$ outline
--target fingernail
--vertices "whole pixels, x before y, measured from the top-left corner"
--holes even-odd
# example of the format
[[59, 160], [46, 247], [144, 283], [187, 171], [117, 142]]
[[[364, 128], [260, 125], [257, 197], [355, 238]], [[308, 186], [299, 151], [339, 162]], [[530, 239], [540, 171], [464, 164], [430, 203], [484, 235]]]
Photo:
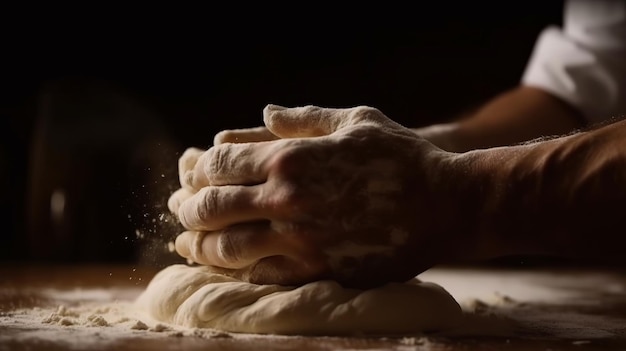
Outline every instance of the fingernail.
[[174, 243], [176, 252], [181, 256], [185, 258], [189, 258], [191, 251], [189, 247], [190, 234], [188, 232], [184, 232], [179, 235], [176, 238]]
[[179, 200], [175, 197], [171, 196], [170, 197], [167, 202], [168, 209], [169, 209], [171, 213], [175, 214], [177, 217], [177, 211], [180, 206]]

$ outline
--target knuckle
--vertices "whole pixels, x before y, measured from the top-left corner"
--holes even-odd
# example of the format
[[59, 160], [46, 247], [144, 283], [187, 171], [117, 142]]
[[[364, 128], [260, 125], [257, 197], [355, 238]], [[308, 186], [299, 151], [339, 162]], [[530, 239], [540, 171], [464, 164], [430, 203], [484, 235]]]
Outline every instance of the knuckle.
[[211, 148], [207, 152], [207, 158], [204, 164], [204, 173], [210, 184], [216, 181], [219, 177], [226, 159], [229, 154], [229, 149], [228, 144], [221, 144]]
[[182, 174], [180, 181], [181, 179], [181, 186], [190, 187], [190, 188], [194, 188], [194, 178], [195, 178], [193, 170], [189, 170]]
[[368, 123], [365, 123], [354, 126], [351, 128], [346, 129], [345, 134], [352, 138], [347, 138], [340, 140], [344, 143], [352, 143], [357, 142], [361, 143], [365, 140], [370, 140], [376, 137], [380, 133], [381, 129], [379, 126]]
[[302, 113], [305, 114], [310, 114], [319, 112], [320, 108], [320, 107], [313, 105], [307, 105], [302, 108]]
[[293, 214], [306, 212], [311, 202], [309, 197], [303, 187], [291, 182], [282, 182], [280, 188], [275, 191], [272, 200], [273, 205], [277, 208]]
[[241, 255], [241, 248], [233, 242], [233, 235], [227, 227], [221, 232], [219, 237], [217, 241], [217, 245], [216, 250], [217, 254], [221, 260], [228, 264], [233, 264], [237, 263], [240, 259]]
[[192, 225], [192, 223], [189, 216], [188, 215], [187, 207], [186, 203], [184, 203], [179, 207], [178, 212], [178, 217], [181, 224], [185, 229], [190, 229]]
[[289, 166], [297, 162], [301, 152], [294, 147], [287, 147], [277, 153], [274, 160], [277, 167], [284, 167]]
[[381, 111], [375, 108], [367, 106], [360, 106], [353, 108], [349, 115], [352, 120], [356, 123], [363, 122], [374, 122], [379, 121], [383, 115]]
[[224, 130], [217, 133], [214, 137], [214, 145], [216, 146], [221, 144], [231, 139], [232, 139], [232, 132], [228, 130]]
[[219, 211], [218, 206], [218, 193], [216, 189], [208, 187], [203, 189], [192, 198], [182, 203], [178, 212], [181, 223], [185, 228], [192, 229], [203, 230], [207, 229], [207, 223], [217, 215]]
[[216, 188], [208, 187], [203, 189], [204, 193], [202, 195], [200, 203], [197, 207], [197, 217], [201, 220], [207, 220], [213, 218], [218, 214], [219, 210], [219, 194]]
[[294, 242], [305, 243], [306, 241], [306, 237], [301, 235], [307, 231], [307, 228], [302, 224], [297, 222], [289, 221], [272, 221], [270, 225], [272, 230], [277, 233], [284, 235], [290, 235], [294, 236], [293, 240]]
[[279, 191], [275, 192], [275, 200], [278, 205], [282, 205], [282, 207], [290, 207], [291, 205], [295, 205], [302, 201], [300, 194], [301, 192], [295, 184], [291, 184], [284, 182], [282, 186]]
[[183, 173], [189, 170], [193, 169], [200, 156], [204, 151], [200, 149], [191, 147], [185, 150], [179, 159], [179, 170]]
[[290, 175], [301, 168], [303, 156], [301, 150], [295, 147], [286, 147], [275, 154], [270, 164], [270, 169], [275, 172], [281, 175], [286, 176]]

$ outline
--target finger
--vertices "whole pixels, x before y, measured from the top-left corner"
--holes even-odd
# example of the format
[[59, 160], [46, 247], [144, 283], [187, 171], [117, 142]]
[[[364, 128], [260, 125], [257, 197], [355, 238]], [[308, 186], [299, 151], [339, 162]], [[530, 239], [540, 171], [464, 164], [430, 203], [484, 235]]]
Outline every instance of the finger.
[[265, 125], [272, 133], [281, 138], [314, 137], [328, 135], [344, 127], [359, 124], [363, 124], [367, 123], [378, 124], [386, 118], [381, 112], [376, 109], [363, 106], [344, 109], [323, 108], [315, 106], [308, 106], [292, 108], [287, 108], [275, 105], [267, 105], [263, 112]]
[[266, 165], [280, 145], [272, 144], [275, 142], [260, 142], [256, 143], [235, 144], [227, 143], [218, 145], [211, 148], [199, 157], [193, 169], [188, 171], [183, 178], [187, 188], [197, 190], [207, 186], [230, 185], [250, 185], [259, 184], [267, 180], [268, 171]]
[[263, 206], [258, 205], [258, 195], [260, 191], [260, 186], [209, 186], [202, 189], [180, 204], [178, 211], [178, 216], [181, 223], [184, 227], [190, 230], [205, 231], [212, 231], [219, 230], [234, 224], [264, 219], [264, 215]]
[[186, 177], [192, 176], [192, 172], [190, 175], [189, 171], [193, 170], [197, 162], [200, 157], [205, 151], [198, 148], [188, 148], [179, 159], [178, 164], [180, 185], [190, 190], [194, 190], [189, 186], [190, 182]]
[[266, 141], [270, 141], [278, 139], [278, 137], [270, 132], [266, 127], [258, 127], [254, 128], [240, 129], [229, 130], [225, 130], [218, 133], [214, 138], [214, 145], [218, 145], [226, 143], [245, 143]]
[[279, 255], [262, 258], [255, 263], [247, 267], [239, 269], [226, 268], [215, 266], [206, 266], [209, 270], [215, 273], [232, 277], [239, 280], [251, 283], [264, 285], [275, 284], [286, 286], [293, 285], [302, 285], [308, 282], [329, 279], [328, 268], [322, 258], [316, 257], [292, 257]]
[[281, 236], [271, 230], [267, 222], [259, 222], [232, 226], [219, 231], [207, 232], [187, 231], [179, 235], [175, 241], [176, 251], [182, 256], [200, 264], [235, 269], [247, 267], [264, 258], [279, 255], [289, 255], [291, 250]]
[[172, 213], [177, 214], [180, 206], [182, 203], [193, 196], [193, 193], [187, 189], [183, 188], [180, 188], [171, 195], [168, 200], [167, 204], [168, 208]]

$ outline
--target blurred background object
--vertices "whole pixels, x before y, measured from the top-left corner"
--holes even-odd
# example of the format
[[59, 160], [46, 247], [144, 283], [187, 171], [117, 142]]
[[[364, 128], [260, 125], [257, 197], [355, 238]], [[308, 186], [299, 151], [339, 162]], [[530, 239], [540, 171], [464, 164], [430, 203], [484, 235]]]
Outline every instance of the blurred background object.
[[271, 8], [254, 14], [226, 11], [220, 23], [210, 18], [185, 20], [183, 26], [162, 22], [132, 30], [120, 27], [115, 35], [109, 22], [100, 30], [86, 31], [87, 24], [64, 28], [60, 19], [48, 25], [39, 23], [40, 30], [31, 38], [17, 38], [5, 46], [10, 61], [5, 67], [2, 123], [6, 123], [0, 151], [0, 180], [4, 190], [1, 213], [5, 229], [1, 232], [0, 259], [5, 261], [102, 262], [139, 262], [161, 266], [179, 259], [164, 248], [180, 229], [166, 210], [166, 199], [177, 184], [176, 159], [189, 146], [209, 148], [214, 134], [222, 129], [251, 127], [262, 124], [261, 110], [268, 102], [289, 106], [310, 104], [339, 107], [373, 105], [406, 127], [417, 127], [449, 120], [518, 83], [538, 33], [549, 24], [561, 24], [562, 1], [545, 3], [467, 4], [456, 7], [444, 2], [414, 11], [367, 9], [363, 12], [311, 14], [277, 17]]
[[39, 96], [37, 121], [34, 126], [30, 157], [26, 207], [26, 226], [27, 244], [33, 258], [47, 260], [94, 261], [120, 261], [134, 258], [136, 243], [151, 237], [162, 238], [166, 229], [162, 222], [167, 212], [162, 205], [175, 184], [168, 184], [175, 176], [172, 164], [176, 164], [175, 147], [158, 112], [140, 104], [120, 89], [103, 82], [73, 79], [45, 83]]

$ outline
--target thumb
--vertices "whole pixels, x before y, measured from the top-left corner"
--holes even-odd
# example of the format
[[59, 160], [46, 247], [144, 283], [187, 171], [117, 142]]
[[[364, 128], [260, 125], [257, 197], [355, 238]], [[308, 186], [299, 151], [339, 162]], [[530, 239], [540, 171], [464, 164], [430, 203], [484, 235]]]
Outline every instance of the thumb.
[[360, 124], [379, 124], [381, 119], [387, 119], [381, 112], [374, 108], [363, 106], [343, 109], [329, 108], [323, 108], [311, 105], [302, 107], [288, 108], [270, 104], [265, 107], [263, 111], [265, 125], [273, 134], [281, 138], [317, 137], [331, 134], [345, 127]]

